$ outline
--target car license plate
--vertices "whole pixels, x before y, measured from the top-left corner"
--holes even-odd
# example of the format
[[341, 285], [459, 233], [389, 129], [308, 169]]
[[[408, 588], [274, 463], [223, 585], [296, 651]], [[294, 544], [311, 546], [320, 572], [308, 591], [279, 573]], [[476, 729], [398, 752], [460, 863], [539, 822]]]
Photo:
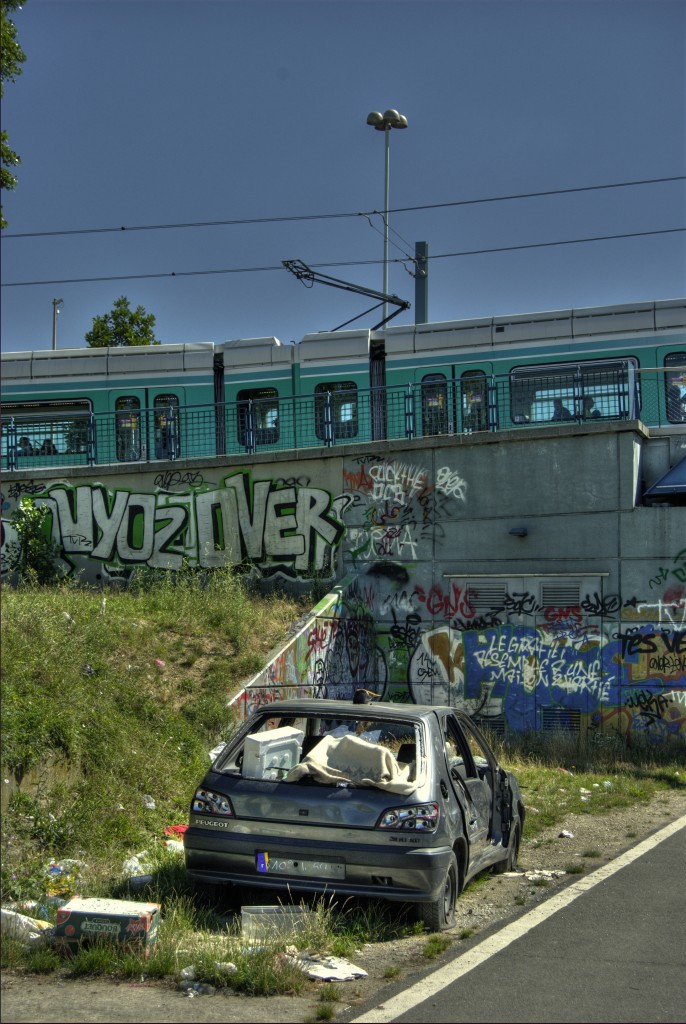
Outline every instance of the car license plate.
[[258, 872], [266, 874], [293, 875], [320, 878], [330, 878], [340, 880], [345, 878], [345, 864], [319, 860], [309, 860], [293, 859], [271, 854], [265, 851], [257, 853], [256, 863]]

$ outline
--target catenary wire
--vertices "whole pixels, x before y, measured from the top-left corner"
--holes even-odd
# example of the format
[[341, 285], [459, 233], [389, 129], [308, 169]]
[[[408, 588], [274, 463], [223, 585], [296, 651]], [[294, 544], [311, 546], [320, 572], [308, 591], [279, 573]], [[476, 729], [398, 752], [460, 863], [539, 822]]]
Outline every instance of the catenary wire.
[[[245, 267], [190, 271], [175, 271], [140, 274], [113, 275], [63, 279], [52, 279], [3, 283], [2, 288], [47, 285], [89, 283], [109, 281], [150, 279], [264, 272], [268, 271], [283, 270], [282, 264], [253, 267]], [[466, 256], [489, 254], [550, 247], [670, 234], [686, 231], [686, 227], [673, 228], [571, 239], [469, 250], [428, 256], [428, 261]], [[385, 261], [376, 259], [311, 263], [311, 268], [324, 268], [375, 265]], [[404, 260], [395, 258], [387, 262], [404, 264]]]
[[[384, 216], [383, 211], [374, 210], [370, 211], [246, 218], [144, 225], [71, 229], [51, 231], [3, 233], [2, 239], [53, 237], [90, 234], [112, 233], [223, 226], [234, 226], [367, 217], [373, 215]], [[686, 180], [686, 175], [680, 175], [631, 181], [507, 195], [392, 208], [389, 213], [401, 213], [533, 198], [630, 187], [651, 184], [666, 183]]]

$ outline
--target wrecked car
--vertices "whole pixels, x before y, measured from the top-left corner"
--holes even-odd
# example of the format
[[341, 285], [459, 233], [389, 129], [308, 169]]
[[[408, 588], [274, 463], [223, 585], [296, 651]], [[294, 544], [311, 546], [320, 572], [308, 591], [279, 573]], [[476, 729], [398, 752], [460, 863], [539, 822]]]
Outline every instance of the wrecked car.
[[524, 820], [524, 806], [516, 778], [500, 766], [486, 739], [466, 715], [449, 707], [380, 703], [357, 705], [344, 701], [308, 699], [283, 701], [264, 706], [251, 717], [221, 751], [192, 797], [189, 826], [184, 835], [186, 869], [195, 883], [203, 887], [214, 884], [360, 896], [414, 903], [423, 922], [434, 932], [450, 928], [455, 922], [455, 900], [471, 877], [489, 868], [499, 873], [515, 868]]

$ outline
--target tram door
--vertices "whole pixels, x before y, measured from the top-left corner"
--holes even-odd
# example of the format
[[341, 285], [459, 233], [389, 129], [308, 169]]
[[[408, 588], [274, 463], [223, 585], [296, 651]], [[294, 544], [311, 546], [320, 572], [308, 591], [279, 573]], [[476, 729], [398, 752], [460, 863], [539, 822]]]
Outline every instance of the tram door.
[[178, 459], [182, 452], [181, 421], [181, 409], [185, 403], [184, 389], [174, 386], [170, 388], [127, 388], [110, 394], [110, 407], [114, 414], [113, 429], [113, 461], [126, 462]]

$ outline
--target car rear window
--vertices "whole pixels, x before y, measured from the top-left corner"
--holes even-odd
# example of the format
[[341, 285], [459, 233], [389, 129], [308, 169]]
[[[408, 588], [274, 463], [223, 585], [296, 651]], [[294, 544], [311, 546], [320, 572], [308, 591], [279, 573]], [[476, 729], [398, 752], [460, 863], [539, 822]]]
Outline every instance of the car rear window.
[[244, 735], [226, 747], [216, 768], [242, 777], [292, 783], [304, 780], [325, 785], [417, 786], [419, 766], [423, 764], [423, 746], [420, 726], [416, 723], [391, 720], [373, 715], [373, 708], [369, 708], [367, 715], [354, 714], [335, 717], [268, 715], [257, 716], [252, 728]]

